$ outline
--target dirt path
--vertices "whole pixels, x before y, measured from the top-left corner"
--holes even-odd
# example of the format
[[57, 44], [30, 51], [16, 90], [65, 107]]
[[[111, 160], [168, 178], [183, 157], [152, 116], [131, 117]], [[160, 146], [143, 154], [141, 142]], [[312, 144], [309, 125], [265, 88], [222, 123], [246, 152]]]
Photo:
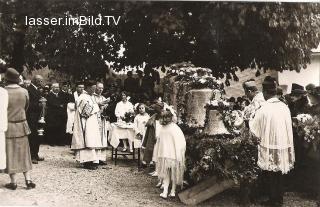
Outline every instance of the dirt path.
[[[43, 206], [124, 206], [128, 207], [141, 206], [153, 206], [151, 207], [164, 206], [168, 207], [175, 206], [184, 206], [178, 199], [164, 200], [159, 197], [160, 190], [154, 187], [157, 182], [156, 178], [148, 176], [146, 172], [142, 171], [138, 171], [136, 165], [131, 162], [126, 160], [122, 161], [116, 166], [109, 160], [109, 167], [101, 166], [97, 171], [91, 171], [80, 168], [67, 147], [57, 147], [41, 146], [40, 153], [45, 157], [45, 161], [33, 166], [32, 176], [34, 181], [37, 185], [36, 189], [26, 191], [23, 176], [19, 174], [18, 187], [17, 191], [9, 191], [2, 186], [10, 180], [6, 174], [0, 174], [0, 206], [4, 205]], [[201, 206], [237, 206], [235, 192], [220, 195], [202, 204]], [[309, 201], [301, 198], [292, 193], [286, 193], [285, 206], [316, 206], [315, 201]]]

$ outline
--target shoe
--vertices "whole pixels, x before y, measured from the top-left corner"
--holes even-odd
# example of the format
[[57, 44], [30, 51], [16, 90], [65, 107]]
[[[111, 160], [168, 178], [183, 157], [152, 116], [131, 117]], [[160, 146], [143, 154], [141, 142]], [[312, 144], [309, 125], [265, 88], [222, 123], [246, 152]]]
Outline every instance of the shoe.
[[44, 158], [43, 157], [39, 157], [39, 156], [35, 159], [38, 161], [44, 161]]
[[160, 194], [160, 197], [166, 199], [167, 199], [167, 193], [164, 192]]
[[32, 164], [38, 164], [38, 160], [36, 159], [32, 159]]
[[99, 165], [107, 165], [107, 162], [105, 161], [99, 161]]
[[122, 152], [126, 152], [127, 150], [127, 148], [123, 148], [122, 151]]
[[133, 149], [130, 149], [130, 153], [133, 153]]
[[36, 184], [34, 183], [30, 180], [26, 180], [26, 183], [27, 189], [32, 189], [36, 187]]
[[140, 168], [141, 167], [142, 168], [146, 168], [147, 166], [148, 165], [144, 162], [141, 162]]
[[151, 175], [153, 177], [157, 177], [158, 175], [158, 173], [156, 172]]
[[175, 197], [175, 192], [171, 191], [169, 195], [169, 197]]
[[154, 173], [155, 175], [156, 171], [152, 171], [154, 172], [147, 173], [151, 176], [153, 176]]
[[15, 183], [7, 183], [6, 185], [5, 183], [5, 188], [12, 190], [16, 190], [17, 188], [17, 184]]
[[161, 187], [162, 183], [163, 182], [158, 182], [156, 186], [157, 188]]

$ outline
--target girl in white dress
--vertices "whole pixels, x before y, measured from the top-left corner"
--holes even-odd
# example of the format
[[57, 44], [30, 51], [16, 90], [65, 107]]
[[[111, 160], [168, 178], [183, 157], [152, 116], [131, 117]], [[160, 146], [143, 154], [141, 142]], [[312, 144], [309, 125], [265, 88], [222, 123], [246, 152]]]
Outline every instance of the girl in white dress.
[[[150, 117], [149, 114], [147, 114], [145, 110], [145, 106], [143, 103], [139, 103], [137, 107], [138, 113], [135, 118], [134, 120], [134, 124], [135, 138], [134, 146], [140, 148], [145, 135], [146, 129], [146, 124]], [[144, 162], [143, 164], [145, 164]]]
[[176, 185], [182, 185], [185, 168], [185, 160], [186, 142], [185, 137], [181, 129], [173, 121], [173, 114], [167, 110], [163, 112], [162, 117], [160, 121], [162, 126], [159, 131], [159, 136], [157, 150], [157, 164], [156, 169], [159, 179], [163, 181], [163, 192], [159, 195], [163, 198], [167, 198], [169, 185], [171, 182], [172, 186], [169, 196], [174, 197], [175, 195]]

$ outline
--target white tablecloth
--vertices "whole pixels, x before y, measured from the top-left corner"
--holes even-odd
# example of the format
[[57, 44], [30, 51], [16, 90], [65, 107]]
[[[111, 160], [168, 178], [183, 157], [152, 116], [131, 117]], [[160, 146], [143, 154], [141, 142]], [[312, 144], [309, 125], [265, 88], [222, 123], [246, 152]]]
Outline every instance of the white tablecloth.
[[128, 139], [129, 141], [134, 143], [134, 148], [140, 148], [141, 146], [141, 141], [136, 139], [135, 138], [135, 134], [133, 129], [133, 125], [122, 126], [118, 126], [117, 123], [111, 123], [111, 128], [110, 132], [109, 141], [112, 147], [117, 148], [120, 143], [120, 139]]

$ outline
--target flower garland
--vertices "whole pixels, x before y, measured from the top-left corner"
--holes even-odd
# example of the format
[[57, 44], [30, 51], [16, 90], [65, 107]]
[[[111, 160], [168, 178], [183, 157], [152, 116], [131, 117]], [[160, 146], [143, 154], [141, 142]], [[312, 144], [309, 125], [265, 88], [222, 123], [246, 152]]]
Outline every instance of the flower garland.
[[239, 136], [231, 135], [213, 135], [197, 134], [199, 135], [187, 137], [187, 178], [190, 183], [196, 183], [208, 177], [216, 175], [221, 178], [231, 178], [237, 183], [243, 180], [250, 182], [257, 178], [259, 171], [257, 164], [257, 143], [255, 140], [243, 139]]

